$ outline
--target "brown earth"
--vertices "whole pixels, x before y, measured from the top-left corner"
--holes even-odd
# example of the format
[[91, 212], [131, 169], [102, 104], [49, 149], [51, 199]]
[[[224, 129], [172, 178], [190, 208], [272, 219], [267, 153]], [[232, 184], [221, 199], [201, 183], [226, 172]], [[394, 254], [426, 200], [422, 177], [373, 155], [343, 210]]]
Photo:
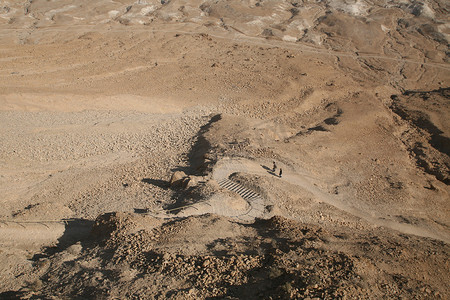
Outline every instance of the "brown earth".
[[[214, 298], [243, 299], [362, 298], [367, 299], [392, 298], [449, 299], [448, 287], [450, 227], [449, 194], [450, 167], [449, 42], [449, 5], [444, 1], [103, 1], [51, 1], [0, 1], [0, 215], [0, 298], [11, 299], [129, 299], [183, 299]], [[169, 180], [177, 170], [181, 176], [172, 187]], [[222, 180], [229, 179], [237, 185], [227, 189]], [[277, 164], [276, 174], [271, 171], [273, 162]], [[249, 190], [258, 195], [250, 199]]]

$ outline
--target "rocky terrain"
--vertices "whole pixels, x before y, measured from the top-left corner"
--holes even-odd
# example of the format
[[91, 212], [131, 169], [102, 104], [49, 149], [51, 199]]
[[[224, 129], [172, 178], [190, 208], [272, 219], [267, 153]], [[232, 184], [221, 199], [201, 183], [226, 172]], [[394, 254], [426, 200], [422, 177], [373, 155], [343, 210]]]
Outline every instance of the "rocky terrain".
[[389, 299], [396, 298], [449, 299], [449, 241], [450, 124], [449, 5], [444, 1], [268, 1], [264, 0], [234, 1], [111, 1], [0, 1], [0, 222], [0, 299]]

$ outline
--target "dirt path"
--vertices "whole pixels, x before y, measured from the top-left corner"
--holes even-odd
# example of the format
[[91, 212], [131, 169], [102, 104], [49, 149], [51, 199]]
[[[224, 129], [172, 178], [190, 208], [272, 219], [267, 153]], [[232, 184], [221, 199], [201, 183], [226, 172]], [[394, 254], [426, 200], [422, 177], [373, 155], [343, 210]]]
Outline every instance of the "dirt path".
[[[338, 209], [365, 220], [372, 224], [389, 228], [403, 233], [416, 235], [424, 237], [428, 237], [450, 243], [450, 239], [445, 232], [432, 231], [424, 227], [401, 223], [391, 220], [375, 211], [366, 211], [344, 202], [345, 195], [335, 195], [322, 191], [317, 185], [314, 178], [299, 170], [294, 170], [278, 163], [284, 170], [283, 177], [279, 179], [306, 190], [316, 196], [319, 201], [326, 203]], [[151, 213], [155, 218], [168, 219], [210, 213], [233, 217], [245, 222], [253, 221], [257, 217], [264, 217], [264, 199], [260, 196], [246, 199], [242, 194], [251, 191], [242, 187], [242, 193], [236, 192], [249, 204], [245, 208], [243, 203], [227, 203], [223, 197], [215, 198], [186, 207], [180, 214], [175, 215], [165, 212]], [[63, 221], [54, 220], [46, 222], [35, 221], [23, 223], [17, 222], [6, 222], [0, 223], [0, 244], [44, 244], [49, 241], [54, 242], [65, 233]], [[262, 166], [268, 162], [254, 161], [240, 158], [236, 159], [224, 158], [216, 164], [211, 177], [218, 182], [225, 182], [232, 173], [245, 173], [263, 176], [273, 176]], [[72, 225], [71, 229], [77, 230], [77, 225]]]
[[0, 221], [0, 245], [3, 247], [7, 247], [15, 249], [26, 249], [31, 250], [36, 249], [40, 249], [40, 247], [58, 244], [58, 245], [63, 247], [71, 244], [88, 235], [91, 229], [92, 221], [77, 219], [67, 219], [63, 220], [19, 221]]
[[[191, 35], [206, 34], [215, 38], [229, 40], [253, 45], [275, 47], [302, 52], [330, 56], [341, 57], [347, 57], [355, 59], [362, 58], [369, 58], [401, 63], [407, 63], [411, 64], [429, 66], [446, 70], [450, 70], [448, 64], [430, 62], [408, 59], [376, 54], [364, 53], [345, 52], [319, 48], [309, 46], [304, 44], [300, 44], [281, 40], [267, 39], [248, 35], [240, 31], [230, 32], [223, 32], [221, 33], [217, 31], [213, 32], [201, 30], [183, 30], [179, 27], [186, 28], [186, 24], [167, 24], [163, 24], [164, 29], [152, 28], [153, 29], [130, 27], [122, 29], [107, 27], [109, 28], [101, 28], [97, 25], [75, 25], [68, 28], [65, 26], [56, 26], [40, 27], [35, 29], [31, 29], [32, 32], [36, 30], [47, 33], [64, 32], [69, 31], [83, 33], [89, 32], [106, 33], [128, 32], [139, 33], [159, 32], [162, 33], [187, 34]], [[0, 30], [0, 36], [4, 31], [6, 36], [11, 34], [11, 31], [17, 32], [22, 31], [30, 32], [30, 29], [18, 28], [4, 28]], [[144, 65], [142, 68], [148, 67]]]
[[[284, 171], [283, 175], [280, 179], [306, 190], [316, 196], [319, 201], [326, 203], [378, 226], [383, 226], [403, 233], [416, 235], [424, 237], [428, 237], [450, 243], [450, 237], [444, 232], [438, 232], [432, 231], [426, 228], [397, 222], [387, 219], [388, 217], [382, 215], [375, 211], [365, 211], [344, 202], [345, 195], [335, 195], [324, 192], [318, 188], [316, 184], [313, 182], [312, 177], [298, 170], [293, 170], [286, 166], [280, 165]], [[212, 178], [219, 181], [229, 177], [233, 173], [239, 172], [259, 175], [264, 176], [272, 176], [262, 167], [261, 163], [268, 163], [266, 162], [261, 162], [244, 159], [224, 159], [218, 162], [213, 172]]]

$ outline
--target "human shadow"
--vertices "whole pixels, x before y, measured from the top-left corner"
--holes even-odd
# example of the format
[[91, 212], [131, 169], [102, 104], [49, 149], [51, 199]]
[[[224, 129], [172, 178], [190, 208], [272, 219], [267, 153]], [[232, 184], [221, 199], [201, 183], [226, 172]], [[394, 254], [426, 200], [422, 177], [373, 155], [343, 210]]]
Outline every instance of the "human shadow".
[[272, 169], [267, 166], [261, 164], [260, 166], [264, 169], [268, 171], [272, 171]]
[[269, 168], [269, 167], [264, 165], [260, 165], [261, 167], [267, 171], [267, 173], [268, 173], [274, 176], [278, 177], [278, 176], [274, 171], [273, 173], [273, 169]]

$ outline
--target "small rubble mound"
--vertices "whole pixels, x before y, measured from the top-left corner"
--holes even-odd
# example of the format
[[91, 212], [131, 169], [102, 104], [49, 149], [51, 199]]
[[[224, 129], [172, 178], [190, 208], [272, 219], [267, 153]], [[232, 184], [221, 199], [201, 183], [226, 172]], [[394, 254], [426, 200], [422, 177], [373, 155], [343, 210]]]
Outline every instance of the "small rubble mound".
[[125, 235], [132, 233], [138, 230], [143, 229], [149, 230], [162, 224], [162, 220], [148, 216], [143, 216], [131, 214], [114, 212], [112, 213], [107, 213], [100, 216], [96, 219], [91, 231], [90, 236], [93, 239], [97, 241], [109, 240], [118, 234]]
[[[435, 268], [440, 273], [446, 259], [447, 246], [423, 239], [419, 241], [415, 238], [392, 236], [377, 240], [378, 251], [367, 251], [365, 243], [360, 245], [358, 241], [373, 237], [325, 232], [321, 227], [307, 225], [280, 217], [274, 217], [268, 220], [258, 220], [252, 224], [239, 224], [230, 219], [210, 214], [167, 221], [163, 221], [147, 216], [118, 213], [109, 213], [98, 217], [93, 226], [90, 238], [77, 244], [77, 251], [71, 251], [72, 247], [48, 257], [39, 258], [34, 262], [39, 279], [28, 287], [12, 294], [25, 298], [72, 297], [101, 298], [124, 298], [204, 299], [213, 297], [233, 299], [287, 299], [310, 298], [332, 299], [344, 297], [354, 298], [403, 297], [417, 297], [428, 291], [437, 298], [446, 291], [416, 279], [415, 273], [405, 272], [401, 275], [388, 269], [390, 265], [414, 268], [420, 274], [422, 265]], [[426, 257], [422, 251], [412, 250], [412, 244], [435, 249], [433, 256]], [[422, 254], [425, 262], [414, 265], [408, 259]], [[356, 242], [342, 245], [342, 239], [353, 240]], [[376, 263], [382, 259], [382, 266]]]

